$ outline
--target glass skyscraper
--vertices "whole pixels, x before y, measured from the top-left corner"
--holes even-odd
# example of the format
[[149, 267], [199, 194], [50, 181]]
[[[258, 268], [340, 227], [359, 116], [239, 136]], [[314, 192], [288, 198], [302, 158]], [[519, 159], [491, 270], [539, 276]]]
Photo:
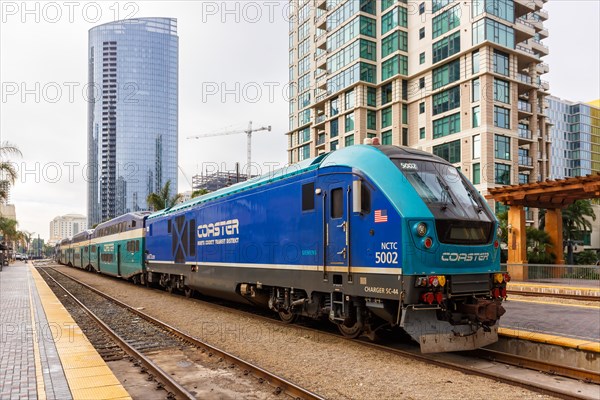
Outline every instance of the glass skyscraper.
[[88, 102], [88, 222], [90, 226], [125, 213], [148, 209], [146, 201], [148, 194], [157, 191], [170, 179], [172, 189], [177, 190], [178, 128], [178, 41], [176, 20], [169, 18], [140, 18], [113, 22], [98, 26], [89, 31], [88, 65], [89, 69]]

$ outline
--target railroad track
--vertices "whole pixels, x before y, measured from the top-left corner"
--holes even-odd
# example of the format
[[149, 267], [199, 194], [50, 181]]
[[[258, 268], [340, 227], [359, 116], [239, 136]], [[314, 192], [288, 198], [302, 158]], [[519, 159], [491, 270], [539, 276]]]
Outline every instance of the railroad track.
[[[459, 371], [468, 374], [475, 375], [518, 386], [540, 393], [566, 399], [575, 399], [586, 398], [564, 390], [556, 389], [531, 381], [508, 376], [499, 376], [497, 371], [489, 371], [462, 363], [445, 354], [422, 354], [417, 346], [405, 344], [389, 343], [381, 344], [363, 340], [354, 340], [364, 346], [380, 350], [400, 356]], [[472, 359], [483, 359], [538, 371], [550, 375], [557, 375], [592, 383], [600, 384], [600, 374], [585, 370], [566, 367], [491, 350], [481, 349], [460, 354]], [[217, 304], [194, 298], [193, 301], [204, 303], [214, 307], [230, 311], [234, 309], [238, 311], [251, 314], [256, 318], [266, 319], [270, 322], [290, 326], [271, 316], [262, 315], [255, 312], [240, 310], [237, 304], [235, 308], [221, 304]], [[345, 339], [341, 334], [314, 328], [310, 326], [296, 324], [295, 326], [312, 332], [316, 334]], [[101, 295], [112, 300], [112, 298], [62, 272], [57, 271]], [[138, 315], [153, 319], [137, 310], [133, 309]], [[126, 307], [129, 307], [115, 299], [113, 300]]]
[[[148, 372], [169, 392], [169, 397], [174, 397], [178, 399], [192, 399], [196, 397], [180, 385], [168, 374], [161, 369], [147, 357], [143, 355], [141, 351], [147, 351], [171, 345], [177, 346], [183, 343], [196, 347], [203, 353], [227, 364], [231, 368], [238, 368], [246, 376], [253, 377], [260, 383], [266, 383], [273, 387], [273, 394], [283, 394], [299, 400], [324, 400], [321, 396], [311, 392], [277, 375], [259, 367], [187, 334], [132, 307], [66, 274], [51, 267], [37, 269], [42, 271], [74, 301], [94, 319], [103, 329], [125, 352], [139, 361]], [[73, 282], [135, 315], [152, 325], [156, 329], [168, 333], [168, 337], [173, 338], [173, 343], [164, 343], [156, 344], [156, 338], [151, 329], [143, 329], [145, 339], [130, 338], [126, 340], [115, 332], [53, 277], [46, 270], [51, 270], [69, 279]], [[108, 308], [105, 301], [101, 308]], [[135, 346], [130, 345], [131, 340], [135, 342]], [[136, 347], [140, 347], [144, 350], [139, 351]]]
[[508, 290], [506, 294], [514, 295], [518, 295], [530, 297], [542, 297], [557, 298], [577, 300], [581, 301], [585, 301], [600, 302], [600, 296], [579, 295], [571, 294], [562, 294], [535, 292], [518, 291], [512, 290]]

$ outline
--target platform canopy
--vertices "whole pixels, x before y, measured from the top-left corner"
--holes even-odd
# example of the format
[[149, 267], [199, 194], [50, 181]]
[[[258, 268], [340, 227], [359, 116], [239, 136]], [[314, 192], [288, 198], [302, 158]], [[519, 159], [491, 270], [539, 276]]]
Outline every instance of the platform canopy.
[[555, 254], [555, 263], [564, 265], [564, 256], [562, 216], [562, 208], [569, 206], [578, 200], [596, 198], [600, 198], [600, 174], [592, 175], [518, 185], [506, 186], [489, 189], [486, 198], [501, 202], [510, 207], [508, 214], [508, 270], [516, 279], [527, 280], [528, 273], [526, 265], [527, 259], [525, 207], [546, 209], [545, 222], [545, 230], [549, 235], [553, 246], [545, 251]]
[[512, 205], [528, 207], [553, 209], [565, 207], [573, 203], [577, 200], [596, 198], [600, 197], [600, 174], [594, 174], [585, 176], [554, 180], [518, 185], [506, 186], [489, 189], [486, 198], [501, 202], [507, 205]]

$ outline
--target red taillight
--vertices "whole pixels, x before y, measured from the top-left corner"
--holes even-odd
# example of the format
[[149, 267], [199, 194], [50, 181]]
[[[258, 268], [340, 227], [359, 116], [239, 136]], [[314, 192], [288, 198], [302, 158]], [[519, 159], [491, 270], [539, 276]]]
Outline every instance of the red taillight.
[[441, 292], [436, 292], [435, 295], [435, 299], [438, 304], [441, 304], [443, 300], [443, 296]]
[[508, 283], [509, 281], [510, 283], [511, 278], [509, 273], [505, 273], [503, 274], [504, 278], [504, 281]]
[[498, 248], [499, 247], [499, 243], [498, 240], [495, 240], [494, 243], [494, 248]]
[[436, 287], [439, 286], [439, 280], [437, 276], [431, 276], [427, 279], [429, 279], [429, 285]]
[[432, 304], [434, 300], [434, 294], [430, 292], [426, 292], [428, 293], [423, 293], [421, 296], [421, 301], [425, 303]]
[[424, 243], [425, 248], [430, 249], [432, 247], [433, 243], [432, 239], [430, 237], [426, 237], [428, 238], [425, 238]]

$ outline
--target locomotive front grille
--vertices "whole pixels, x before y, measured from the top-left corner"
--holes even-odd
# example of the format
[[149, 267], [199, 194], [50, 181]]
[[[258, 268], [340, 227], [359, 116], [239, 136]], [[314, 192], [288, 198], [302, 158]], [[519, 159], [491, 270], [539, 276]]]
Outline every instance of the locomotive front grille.
[[468, 274], [464, 275], [452, 275], [450, 282], [450, 290], [452, 294], [461, 294], [476, 293], [489, 292], [490, 288], [490, 281], [488, 275], [476, 274]]

